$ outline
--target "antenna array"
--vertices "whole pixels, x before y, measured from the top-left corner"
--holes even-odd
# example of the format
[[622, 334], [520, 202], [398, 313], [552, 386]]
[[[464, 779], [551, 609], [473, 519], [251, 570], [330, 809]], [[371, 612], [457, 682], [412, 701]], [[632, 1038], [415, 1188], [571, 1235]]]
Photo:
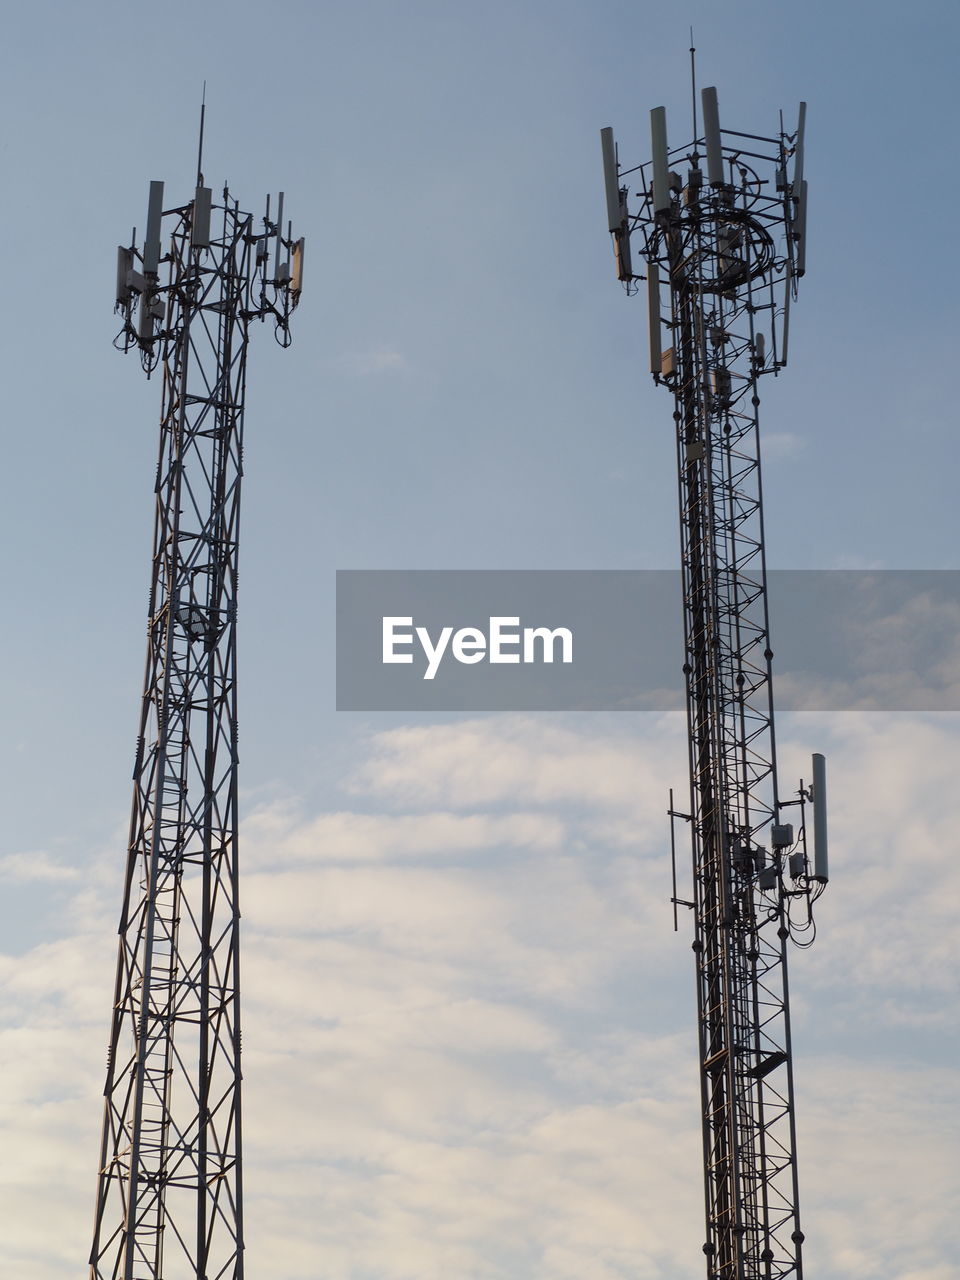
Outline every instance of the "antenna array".
[[[672, 899], [693, 910], [703, 1137], [708, 1280], [775, 1280], [802, 1276], [791, 1039], [787, 975], [787, 943], [812, 941], [812, 907], [827, 881], [824, 757], [814, 756], [814, 789], [781, 800], [777, 777], [760, 463], [758, 379], [787, 363], [789, 310], [805, 265], [806, 182], [803, 177], [803, 105], [796, 133], [765, 137], [722, 130], [715, 87], [701, 91], [702, 134], [679, 149], [670, 149], [665, 108], [650, 112], [651, 162], [621, 171], [611, 129], [601, 131], [607, 209], [618, 277], [632, 294], [647, 280], [650, 372], [673, 393], [681, 531], [690, 784], [690, 812], [669, 812], [689, 825], [692, 840], [693, 900]], [[813, 862], [807, 857], [804, 805], [813, 798], [816, 838]], [[800, 805], [800, 831], [784, 820], [785, 807]], [[632, 249], [638, 248], [647, 275], [632, 273]], [[628, 207], [632, 192], [640, 207], [632, 215]]]

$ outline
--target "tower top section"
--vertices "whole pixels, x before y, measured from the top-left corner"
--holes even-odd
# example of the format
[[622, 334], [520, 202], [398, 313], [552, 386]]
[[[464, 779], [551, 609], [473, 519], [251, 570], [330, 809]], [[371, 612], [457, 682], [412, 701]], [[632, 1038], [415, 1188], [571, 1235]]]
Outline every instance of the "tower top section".
[[250, 320], [273, 318], [277, 340], [284, 348], [291, 343], [289, 320], [301, 297], [305, 241], [293, 237], [292, 223], [284, 221], [284, 192], [279, 193], [274, 208], [269, 195], [261, 218], [241, 210], [225, 185], [218, 204], [201, 177], [189, 202], [164, 208], [164, 182], [150, 182], [145, 231], [139, 247], [135, 228], [129, 246], [118, 247], [115, 311], [123, 317], [123, 326], [114, 343], [122, 351], [136, 346], [148, 375], [157, 366], [166, 340], [176, 340], [178, 319], [183, 313], [178, 301], [210, 314], [211, 325], [216, 314], [232, 313], [247, 326]]
[[[661, 271], [671, 284], [693, 290], [704, 302], [711, 297], [747, 307], [754, 320], [752, 332], [761, 335], [759, 372], [777, 372], [787, 361], [790, 302], [805, 271], [807, 186], [803, 171], [806, 104], [801, 102], [794, 132], [783, 129], [771, 138], [722, 128], [716, 87], [707, 87], [700, 93], [700, 129], [694, 119], [694, 139], [671, 148], [665, 108], [657, 107], [650, 112], [651, 159], [631, 168], [621, 167], [612, 128], [602, 129], [601, 138], [608, 225], [613, 241], [617, 275], [630, 294], [646, 278], [651, 299], [651, 326], [656, 309], [653, 301]], [[643, 273], [634, 270], [635, 259], [646, 267]], [[654, 366], [656, 379], [669, 376]]]

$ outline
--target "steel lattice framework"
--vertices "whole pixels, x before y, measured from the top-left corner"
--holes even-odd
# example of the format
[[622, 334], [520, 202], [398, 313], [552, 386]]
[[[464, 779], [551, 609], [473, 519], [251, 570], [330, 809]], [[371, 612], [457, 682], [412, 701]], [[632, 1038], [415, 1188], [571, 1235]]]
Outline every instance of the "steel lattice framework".
[[192, 202], [164, 213], [162, 183], [153, 183], [144, 246], [119, 250], [117, 302], [125, 323], [116, 345], [137, 348], [147, 372], [162, 367], [163, 391], [146, 667], [138, 743], [107, 1075], [94, 1239], [90, 1260], [90, 1280], [241, 1280], [243, 1272], [237, 828], [237, 566], [247, 345], [251, 321], [272, 318], [280, 344], [289, 345], [288, 316], [299, 300], [303, 249], [282, 226], [282, 194], [275, 221], [242, 213], [225, 188], [218, 207], [200, 179]]
[[[692, 840], [694, 916], [706, 1214], [705, 1252], [709, 1280], [777, 1280], [802, 1274], [787, 958], [787, 943], [810, 927], [810, 905], [826, 883], [826, 861], [809, 867], [804, 834], [781, 822], [781, 801], [777, 778], [761, 486], [758, 379], [786, 364], [789, 306], [804, 265], [806, 186], [802, 174], [803, 105], [797, 133], [769, 138], [720, 131], [715, 89], [703, 91], [704, 136], [677, 152], [668, 150], [664, 109], [651, 112], [653, 162], [622, 174], [609, 129], [603, 133], [609, 219], [620, 278], [633, 293], [632, 244], [645, 260], [650, 322], [651, 372], [673, 392], [679, 491], [691, 812], [670, 814], [688, 820]], [[642, 210], [631, 217], [623, 175], [638, 174]]]

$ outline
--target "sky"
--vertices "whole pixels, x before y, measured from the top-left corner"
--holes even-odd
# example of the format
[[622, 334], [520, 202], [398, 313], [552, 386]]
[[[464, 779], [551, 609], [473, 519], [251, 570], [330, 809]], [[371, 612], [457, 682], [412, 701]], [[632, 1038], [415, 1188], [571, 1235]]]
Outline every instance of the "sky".
[[[45, 4], [9, 13], [3, 47], [4, 279], [3, 690], [0, 996], [0, 1270], [30, 1280], [83, 1275], [90, 1242], [103, 1076], [142, 662], [160, 385], [112, 349], [115, 249], [144, 218], [149, 180], [190, 196], [200, 95], [207, 82], [206, 176], [256, 212], [278, 188], [307, 247], [304, 293], [288, 352], [255, 332], [249, 363], [240, 617], [248, 1274], [283, 1280], [657, 1280], [702, 1274], [702, 1222], [692, 963], [668, 907], [666, 792], [686, 782], [679, 715], [360, 715], [334, 711], [334, 571], [365, 568], [675, 568], [678, 556], [670, 403], [645, 375], [645, 308], [614, 281], [600, 173], [598, 129], [613, 124], [623, 153], [646, 159], [648, 108], [663, 104], [678, 135], [689, 119], [688, 26], [694, 24], [700, 83], [717, 85], [724, 125], [767, 134], [808, 101], [809, 251], [785, 374], [761, 388], [769, 563], [779, 568], [960, 568], [957, 564], [953, 235], [956, 7], [945, 3], [500, 3], [280, 3]], [[820, 906], [818, 942], [792, 959], [802, 1212], [808, 1272], [825, 1280], [946, 1280], [956, 1274], [956, 831], [957, 713], [838, 712], [781, 718], [781, 777], [792, 787], [816, 749], [829, 756], [834, 878]]]

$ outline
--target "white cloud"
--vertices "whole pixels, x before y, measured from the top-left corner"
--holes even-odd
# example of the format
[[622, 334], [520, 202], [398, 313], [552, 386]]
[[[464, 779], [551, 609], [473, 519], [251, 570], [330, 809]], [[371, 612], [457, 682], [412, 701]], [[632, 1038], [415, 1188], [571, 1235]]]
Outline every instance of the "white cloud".
[[774, 462], [795, 458], [805, 447], [806, 441], [796, 433], [771, 431], [763, 433], [762, 452], [764, 461]]
[[[682, 718], [638, 718], [491, 718], [377, 734], [346, 792], [371, 812], [310, 813], [297, 798], [258, 807], [244, 825], [244, 1026], [248, 1267], [289, 1280], [622, 1280], [696, 1272], [702, 1213], [689, 923], [671, 933], [665, 787], [683, 780]], [[834, 877], [821, 904], [818, 945], [793, 959], [801, 1168], [808, 1268], [829, 1280], [943, 1280], [953, 1262], [954, 1138], [947, 1130], [957, 1080], [940, 1021], [951, 1016], [956, 865], [949, 795], [958, 744], [956, 717], [793, 716], [783, 722], [783, 790], [806, 768], [810, 747], [828, 753]], [[0, 963], [0, 1043], [5, 1085], [1, 1114], [9, 1154], [1, 1193], [4, 1250], [19, 1278], [67, 1280], [87, 1251], [115, 936], [111, 921], [122, 870], [115, 860], [72, 903], [65, 937]], [[47, 1230], [51, 1195], [59, 1207], [55, 1238]]]
[[921, 575], [886, 581], [862, 574], [847, 583], [848, 596], [839, 614], [832, 617], [829, 626], [837, 641], [833, 652], [823, 651], [834, 665], [833, 671], [815, 672], [787, 671], [776, 680], [780, 704], [813, 709], [827, 708], [919, 710], [960, 710], [960, 604], [948, 594], [952, 583], [929, 586]]
[[390, 346], [381, 346], [368, 351], [344, 353], [339, 359], [340, 366], [354, 376], [366, 376], [405, 371], [409, 367], [406, 359], [400, 351]]
[[899, 1066], [880, 1059], [850, 1060], [826, 1055], [808, 1070], [801, 1098], [806, 1114], [802, 1152], [807, 1172], [806, 1230], [810, 1238], [810, 1270], [843, 1278], [936, 1275], [955, 1254], [957, 1228], [954, 1207], [960, 1188], [956, 1152], [960, 1144], [954, 1069], [928, 1067], [919, 1062]]
[[280, 801], [257, 808], [244, 825], [244, 865], [271, 870], [291, 863], [322, 862], [346, 864], [399, 859], [429, 859], [433, 856], [456, 856], [468, 851], [482, 851], [501, 846], [538, 849], [559, 848], [566, 832], [563, 822], [552, 815], [515, 813], [505, 815], [437, 813], [389, 816], [342, 812], [330, 813], [311, 818], [289, 802]]
[[18, 883], [40, 882], [57, 883], [76, 881], [80, 872], [75, 868], [57, 862], [43, 851], [8, 854], [0, 858], [0, 879]]
[[605, 729], [591, 728], [591, 717], [583, 718], [583, 727], [544, 721], [533, 717], [512, 716], [385, 731], [375, 736], [371, 758], [356, 771], [348, 786], [356, 794], [369, 794], [389, 803], [420, 807], [441, 802], [457, 809], [522, 801], [529, 805], [580, 806], [603, 809], [605, 816], [663, 810], [671, 769], [675, 785], [683, 786], [685, 759], [682, 712], [651, 717], [649, 731], [637, 736], [625, 713], [604, 719]]

